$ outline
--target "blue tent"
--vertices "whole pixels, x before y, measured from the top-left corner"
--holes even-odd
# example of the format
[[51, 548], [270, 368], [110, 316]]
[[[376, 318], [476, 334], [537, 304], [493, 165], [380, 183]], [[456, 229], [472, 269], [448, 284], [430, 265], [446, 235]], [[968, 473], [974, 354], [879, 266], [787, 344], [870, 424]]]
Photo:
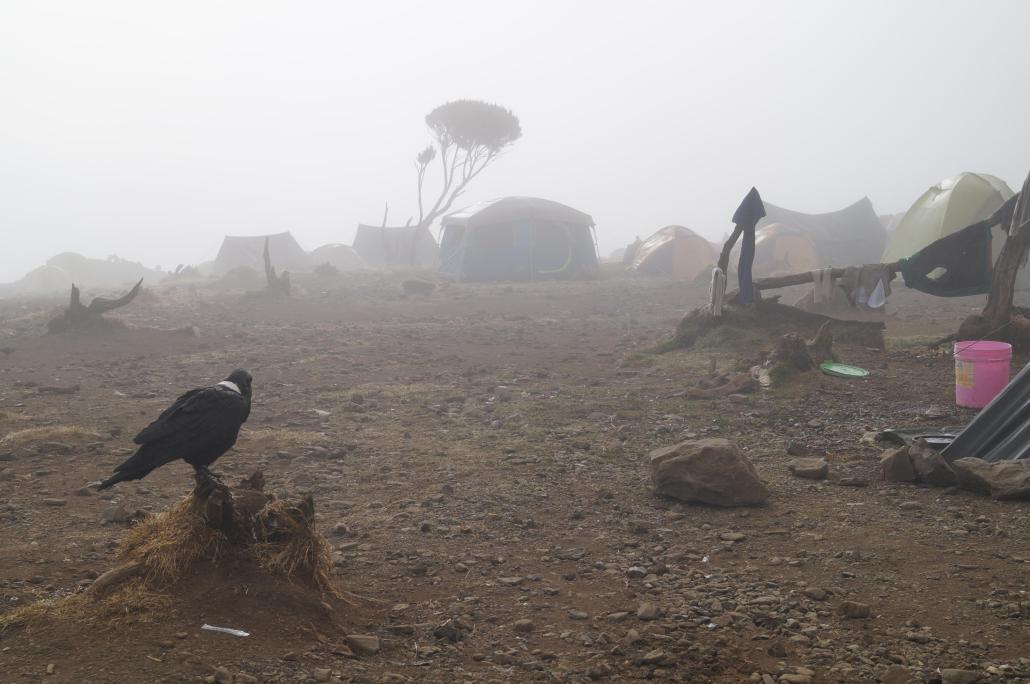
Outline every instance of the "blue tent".
[[445, 216], [442, 222], [439, 272], [465, 281], [532, 280], [573, 278], [597, 270], [599, 262], [593, 232], [594, 221], [589, 215], [553, 201], [527, 197], [508, 197], [475, 205]]

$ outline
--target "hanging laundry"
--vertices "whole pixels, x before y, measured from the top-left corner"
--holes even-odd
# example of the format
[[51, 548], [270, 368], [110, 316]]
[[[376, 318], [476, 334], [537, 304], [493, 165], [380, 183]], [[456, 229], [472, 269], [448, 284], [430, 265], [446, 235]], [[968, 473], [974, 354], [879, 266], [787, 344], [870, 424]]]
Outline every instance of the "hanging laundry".
[[882, 310], [891, 292], [890, 283], [894, 276], [893, 271], [885, 264], [868, 264], [858, 267], [849, 267], [841, 279], [842, 287], [846, 290], [853, 307], [876, 311]]
[[954, 297], [988, 293], [990, 289], [992, 272], [991, 225], [989, 219], [969, 226], [959, 231], [934, 242], [911, 257], [900, 261], [901, 272], [907, 286], [935, 296]]
[[815, 270], [811, 272], [813, 282], [812, 299], [813, 303], [818, 304], [834, 300], [834, 280], [832, 276], [832, 268], [824, 268], [826, 269]]
[[740, 254], [738, 264], [738, 276], [739, 292], [736, 299], [737, 303], [746, 304], [754, 302], [754, 293], [752, 277], [752, 268], [755, 255], [755, 232], [757, 222], [767, 214], [760, 195], [756, 188], [752, 188], [733, 214], [732, 221], [736, 226], [734, 234], [742, 234]]

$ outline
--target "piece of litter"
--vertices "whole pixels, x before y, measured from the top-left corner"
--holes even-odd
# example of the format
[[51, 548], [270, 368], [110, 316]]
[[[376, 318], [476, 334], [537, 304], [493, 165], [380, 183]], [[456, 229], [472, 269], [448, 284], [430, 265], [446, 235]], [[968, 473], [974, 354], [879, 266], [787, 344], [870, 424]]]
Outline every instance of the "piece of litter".
[[819, 365], [821, 370], [824, 374], [832, 376], [844, 378], [863, 378], [869, 376], [869, 371], [859, 367], [831, 361], [826, 361]]
[[705, 555], [701, 560], [702, 563], [709, 563], [710, 561], [709, 556]]
[[318, 416], [323, 417], [331, 415], [331, 412], [329, 411], [324, 410], [320, 409], [313, 409], [313, 410]]
[[211, 625], [204, 623], [201, 628], [203, 630], [213, 631], [227, 634], [239, 637], [246, 637], [251, 635], [247, 632], [236, 629]]

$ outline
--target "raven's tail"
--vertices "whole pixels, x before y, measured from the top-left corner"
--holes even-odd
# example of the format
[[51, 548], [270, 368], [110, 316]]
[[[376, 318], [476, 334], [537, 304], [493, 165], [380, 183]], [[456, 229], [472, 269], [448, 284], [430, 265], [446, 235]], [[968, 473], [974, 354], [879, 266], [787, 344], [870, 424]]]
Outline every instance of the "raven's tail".
[[114, 485], [126, 479], [125, 473], [120, 472], [116, 472], [113, 476], [102, 482], [97, 487], [98, 490], [103, 490], [108, 489]]
[[134, 455], [115, 468], [113, 475], [98, 486], [98, 490], [105, 490], [120, 482], [142, 479], [156, 468], [174, 459], [149, 445], [142, 445]]

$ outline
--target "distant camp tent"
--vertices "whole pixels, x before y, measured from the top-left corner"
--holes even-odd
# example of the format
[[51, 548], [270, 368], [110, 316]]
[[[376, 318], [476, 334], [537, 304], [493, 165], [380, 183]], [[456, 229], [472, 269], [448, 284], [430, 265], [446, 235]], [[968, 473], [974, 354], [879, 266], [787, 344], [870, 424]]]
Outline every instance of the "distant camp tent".
[[370, 267], [385, 269], [404, 269], [408, 268], [431, 269], [436, 265], [438, 250], [437, 242], [427, 227], [411, 226], [387, 227], [360, 224], [353, 243], [354, 250]]
[[765, 224], [758, 229], [756, 237], [756, 251], [755, 270], [765, 275], [772, 275], [810, 271], [826, 267], [816, 241], [811, 234], [799, 228], [780, 223]]
[[446, 216], [442, 221], [440, 272], [466, 281], [527, 280], [569, 278], [596, 270], [599, 266], [593, 231], [594, 221], [589, 215], [554, 201], [529, 197], [508, 197], [477, 204]]
[[89, 258], [73, 252], [65, 252], [52, 257], [44, 265], [32, 270], [21, 279], [11, 284], [8, 290], [14, 293], [28, 295], [41, 295], [57, 293], [67, 293], [73, 283], [85, 290], [91, 290], [120, 288], [143, 278], [151, 285], [155, 284], [163, 278], [165, 274], [145, 267], [141, 264], [114, 256], [103, 259]]
[[350, 246], [337, 243], [322, 246], [310, 252], [311, 259], [316, 267], [322, 264], [328, 263], [340, 271], [366, 270], [368, 266], [363, 258]]
[[[1014, 194], [1004, 181], [991, 175], [965, 172], [936, 184], [921, 195], [905, 214], [897, 225], [882, 256], [883, 262], [888, 263], [913, 256], [917, 252], [935, 241], [988, 217]], [[993, 248], [996, 256], [1004, 242], [1004, 232], [995, 227]]]
[[306, 272], [311, 270], [314, 264], [309, 256], [300, 246], [289, 231], [277, 234], [254, 236], [225, 236], [213, 266], [214, 274], [223, 275], [234, 269], [244, 267], [250, 268], [260, 273], [264, 273], [264, 260], [263, 255], [266, 236], [269, 241], [269, 252], [272, 264], [276, 271]]
[[629, 268], [640, 273], [669, 276], [690, 280], [709, 270], [716, 264], [718, 257], [712, 245], [705, 239], [686, 227], [675, 225], [671, 225], [660, 229], [649, 237], [638, 247]]
[[[840, 267], [879, 262], [886, 240], [886, 232], [869, 199], [863, 198], [853, 204], [838, 211], [819, 214], [808, 214], [790, 210], [765, 202], [766, 216], [758, 224], [760, 236], [764, 227], [773, 224], [781, 224], [786, 227], [775, 231], [781, 238], [802, 236], [807, 237], [819, 260], [817, 267]], [[756, 268], [761, 257], [761, 249], [757, 247]], [[795, 239], [795, 251], [800, 249], [800, 242]]]

